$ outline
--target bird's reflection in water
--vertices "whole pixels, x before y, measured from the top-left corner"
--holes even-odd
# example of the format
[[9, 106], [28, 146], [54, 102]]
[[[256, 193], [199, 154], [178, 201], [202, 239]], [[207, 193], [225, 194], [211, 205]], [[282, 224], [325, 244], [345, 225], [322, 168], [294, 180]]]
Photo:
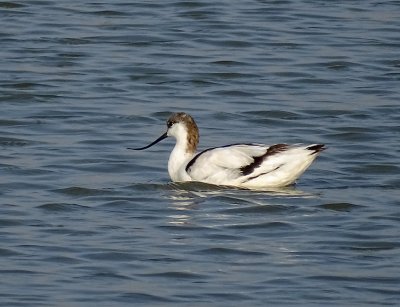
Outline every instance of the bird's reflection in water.
[[207, 197], [207, 194], [195, 189], [191, 189], [190, 184], [186, 183], [180, 184], [172, 183], [168, 185], [172, 188], [168, 191], [167, 197], [170, 201], [169, 209], [173, 209], [175, 213], [168, 216], [170, 219], [169, 224], [176, 226], [186, 226], [190, 225], [190, 221], [192, 217], [192, 212], [197, 209], [199, 204]]
[[[269, 199], [278, 197], [289, 198], [315, 198], [315, 194], [304, 192], [293, 186], [284, 188], [264, 190], [252, 190], [212, 185], [196, 182], [187, 182], [183, 183], [172, 183], [168, 184], [168, 188], [165, 196], [170, 200], [169, 207], [174, 213], [168, 216], [170, 219], [169, 224], [176, 226], [188, 226], [192, 225], [193, 213], [199, 209], [203, 203], [212, 199], [218, 199], [224, 202], [228, 202], [236, 205], [251, 206], [265, 206]], [[227, 217], [220, 216], [221, 212], [218, 213], [218, 209], [225, 209], [221, 207], [212, 209], [213, 215], [216, 220], [223, 220]], [[206, 211], [211, 211], [208, 205]]]

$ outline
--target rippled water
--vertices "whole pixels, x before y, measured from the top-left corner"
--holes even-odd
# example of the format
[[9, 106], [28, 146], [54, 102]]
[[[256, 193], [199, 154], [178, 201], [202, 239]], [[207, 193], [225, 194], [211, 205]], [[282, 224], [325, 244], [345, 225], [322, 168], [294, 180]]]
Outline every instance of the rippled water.
[[[79, 1], [0, 1], [0, 107], [0, 214], [0, 304], [6, 306], [120, 306], [133, 304], [199, 306], [331, 305], [335, 306], [396, 305], [400, 299], [400, 191], [399, 165], [400, 161], [400, 33], [400, 1], [132, 1]], [[286, 142], [325, 143], [329, 147], [294, 187], [272, 191], [252, 191], [195, 184], [173, 184], [169, 180], [165, 164], [174, 141], [168, 140], [147, 152], [129, 152], [125, 147], [145, 145], [165, 131], [165, 118], [173, 111], [186, 111], [194, 116], [201, 130], [201, 148], [239, 142]]]

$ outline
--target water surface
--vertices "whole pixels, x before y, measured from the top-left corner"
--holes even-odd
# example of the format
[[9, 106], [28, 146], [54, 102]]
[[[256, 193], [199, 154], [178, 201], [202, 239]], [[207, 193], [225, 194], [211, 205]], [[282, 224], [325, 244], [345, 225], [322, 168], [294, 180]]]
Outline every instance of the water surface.
[[[73, 2], [61, 1], [9, 1], [0, 3], [0, 105], [2, 111], [0, 117], [0, 265], [0, 304], [6, 306], [120, 306], [136, 304], [155, 306], [261, 306], [272, 305], [391, 306], [399, 302], [400, 266], [399, 92], [400, 66], [399, 1], [144, 1], [137, 3], [126, 1]], [[201, 149], [238, 142], [289, 143], [325, 143], [329, 147], [293, 188], [265, 191], [253, 191], [197, 184], [172, 184], [168, 177], [166, 163], [174, 140], [168, 140], [145, 152], [130, 152], [125, 147], [143, 146], [164, 132], [166, 118], [176, 110], [191, 113], [201, 130]]]

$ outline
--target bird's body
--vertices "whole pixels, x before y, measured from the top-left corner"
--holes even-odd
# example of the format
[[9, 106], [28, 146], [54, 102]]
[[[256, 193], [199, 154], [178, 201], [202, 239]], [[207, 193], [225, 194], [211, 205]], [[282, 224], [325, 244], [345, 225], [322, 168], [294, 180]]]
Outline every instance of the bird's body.
[[283, 187], [294, 183], [311, 164], [324, 148], [323, 144], [315, 144], [306, 146], [300, 145], [294, 145], [278, 144], [270, 146], [261, 144], [236, 144], [212, 148], [196, 153], [199, 137], [198, 128], [192, 117], [185, 113], [175, 113], [167, 121], [168, 131], [154, 142], [138, 150], [145, 149], [160, 141], [168, 136], [176, 137], [176, 144], [170, 155], [168, 163], [168, 171], [171, 178], [174, 182], [196, 181], [219, 185], [233, 186], [247, 188], [262, 188]]

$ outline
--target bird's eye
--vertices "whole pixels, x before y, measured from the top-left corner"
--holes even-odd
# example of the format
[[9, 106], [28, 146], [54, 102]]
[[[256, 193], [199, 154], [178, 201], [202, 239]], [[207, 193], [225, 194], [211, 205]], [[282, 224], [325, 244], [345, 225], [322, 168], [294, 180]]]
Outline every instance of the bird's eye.
[[167, 127], [170, 128], [172, 127], [173, 123], [172, 121], [168, 121], [167, 123]]

